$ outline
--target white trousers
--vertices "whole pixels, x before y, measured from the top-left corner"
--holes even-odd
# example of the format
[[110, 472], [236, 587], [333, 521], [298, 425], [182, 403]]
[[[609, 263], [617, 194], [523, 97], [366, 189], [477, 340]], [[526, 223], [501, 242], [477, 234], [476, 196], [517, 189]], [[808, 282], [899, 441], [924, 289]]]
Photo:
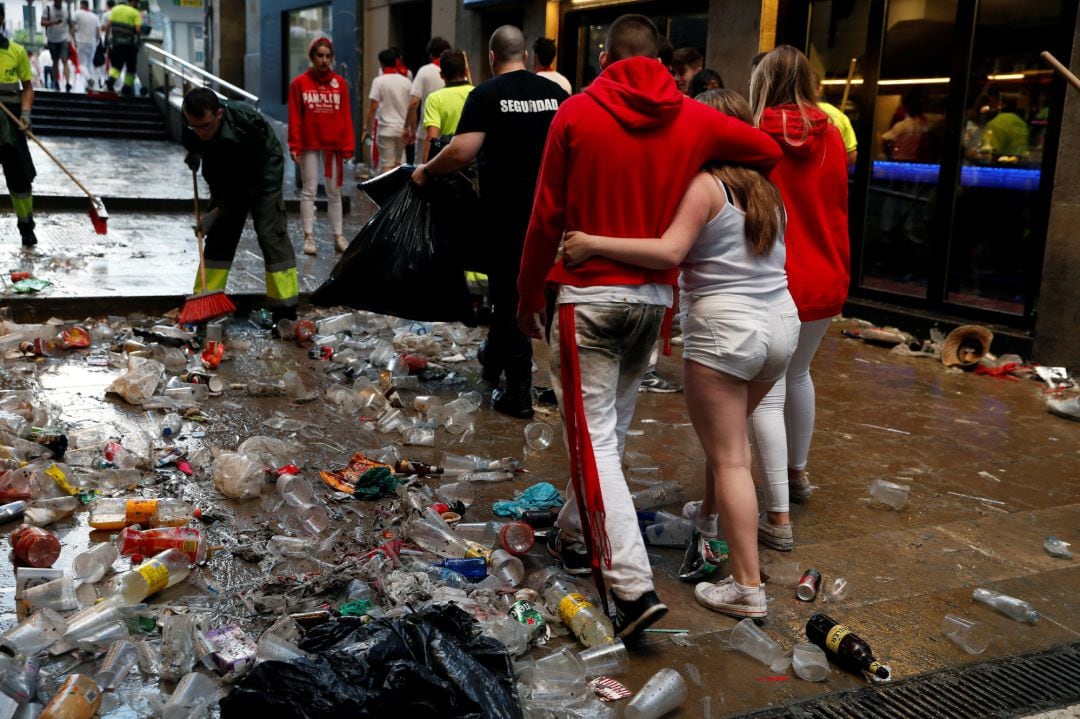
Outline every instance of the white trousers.
[[83, 43], [78, 45], [77, 50], [80, 72], [85, 83], [86, 91], [96, 88], [98, 79], [101, 75], [103, 68], [97, 68], [93, 66], [93, 58], [96, 46], [88, 43]]
[[778, 380], [761, 401], [749, 420], [750, 439], [756, 449], [762, 475], [764, 495], [764, 510], [774, 512], [789, 512], [788, 469], [802, 470], [806, 468], [815, 420], [815, 393], [810, 371], [811, 362], [831, 322], [831, 318], [801, 323], [797, 346], [784, 377]]
[[[633, 416], [640, 383], [648, 365], [649, 354], [660, 328], [665, 306], [639, 304], [594, 303], [575, 306], [575, 321], [583, 407], [597, 467], [605, 511], [605, 527], [611, 550], [611, 569], [601, 564], [608, 588], [620, 599], [633, 601], [653, 588], [652, 571], [638, 524], [636, 512], [623, 474], [621, 461], [627, 431]], [[558, 519], [558, 528], [568, 536], [580, 539], [583, 533], [572, 481], [566, 491], [566, 500]], [[562, 409], [563, 392], [559, 348], [560, 329], [557, 312], [552, 319], [550, 362], [551, 380]]]
[[324, 178], [322, 169], [324, 152], [319, 150], [308, 150], [301, 152], [300, 161], [302, 184], [300, 203], [302, 226], [304, 234], [313, 234], [315, 211], [315, 199], [320, 179], [323, 179], [328, 201], [328, 212], [333, 233], [335, 237], [343, 234], [342, 205], [341, 188], [338, 184], [339, 176], [338, 169], [335, 162], [331, 170], [332, 177]]

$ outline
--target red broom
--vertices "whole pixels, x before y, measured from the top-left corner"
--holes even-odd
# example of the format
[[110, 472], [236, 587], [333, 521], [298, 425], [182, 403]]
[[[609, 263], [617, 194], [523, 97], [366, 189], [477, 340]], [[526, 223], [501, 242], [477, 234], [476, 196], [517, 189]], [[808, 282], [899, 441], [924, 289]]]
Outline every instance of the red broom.
[[57, 157], [49, 150], [13, 112], [1, 103], [0, 108], [5, 112], [15, 125], [29, 137], [90, 199], [89, 215], [96, 233], [102, 235], [107, 234], [107, 226], [108, 214], [102, 200], [91, 193]]
[[201, 214], [199, 203], [197, 174], [193, 170], [194, 203], [201, 289], [199, 293], [188, 297], [178, 316], [178, 323], [183, 324], [197, 324], [232, 313], [237, 309], [235, 305], [226, 295], [223, 290], [207, 291], [204, 251], [204, 240], [201, 224]]

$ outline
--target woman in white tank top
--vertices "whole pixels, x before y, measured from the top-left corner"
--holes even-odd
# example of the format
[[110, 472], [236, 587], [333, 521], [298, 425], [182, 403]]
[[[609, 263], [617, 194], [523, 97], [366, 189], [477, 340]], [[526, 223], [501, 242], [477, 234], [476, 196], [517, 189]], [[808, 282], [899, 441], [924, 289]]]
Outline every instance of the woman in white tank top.
[[[564, 248], [564, 261], [574, 265], [599, 255], [630, 264], [659, 269], [680, 266], [680, 286], [683, 292], [684, 374], [686, 408], [706, 455], [705, 500], [686, 504], [682, 513], [692, 519], [703, 537], [717, 536], [719, 519], [729, 541], [733, 574], [717, 584], [699, 583], [694, 595], [702, 605], [730, 616], [760, 618], [767, 616], [766, 598], [760, 580], [757, 546], [758, 508], [751, 472], [751, 456], [747, 436], [747, 417], [786, 369], [798, 340], [799, 316], [787, 289], [783, 235], [784, 211], [779, 191], [763, 175], [746, 168], [720, 166], [696, 175], [663, 236], [627, 242], [626, 238], [606, 238], [578, 232], [568, 233]], [[748, 123], [751, 114], [745, 100], [733, 91], [713, 90], [697, 98]]]

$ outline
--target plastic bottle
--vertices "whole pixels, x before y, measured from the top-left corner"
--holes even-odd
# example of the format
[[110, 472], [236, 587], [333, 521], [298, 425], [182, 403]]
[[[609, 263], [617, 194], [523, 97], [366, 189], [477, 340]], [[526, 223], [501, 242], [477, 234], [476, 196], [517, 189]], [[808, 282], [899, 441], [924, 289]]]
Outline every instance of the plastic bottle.
[[247, 395], [254, 397], [262, 397], [281, 396], [284, 392], [284, 385], [280, 383], [264, 381], [252, 380], [246, 384]]
[[27, 505], [26, 501], [21, 500], [3, 504], [0, 508], [0, 524], [3, 524], [20, 519], [24, 514]]
[[478, 580], [485, 578], [488, 574], [487, 567], [487, 563], [483, 558], [475, 557], [470, 558], [453, 558], [443, 559], [434, 566], [445, 568], [457, 573], [469, 579]]
[[167, 549], [117, 578], [115, 592], [118, 597], [127, 604], [136, 604], [148, 597], [176, 584], [185, 579], [189, 571], [189, 560], [187, 555], [177, 549]]
[[673, 504], [683, 501], [684, 497], [682, 487], [675, 481], [665, 481], [631, 493], [631, 498], [636, 509], [642, 510], [664, 505]]
[[408, 539], [425, 550], [445, 558], [462, 558], [468, 556], [479, 556], [465, 540], [458, 536], [439, 517], [439, 523], [434, 523], [427, 518], [414, 516], [404, 524], [405, 534]]
[[983, 588], [976, 588], [972, 596], [973, 600], [984, 603], [1005, 614], [1014, 620], [1034, 625], [1038, 622], [1039, 614], [1029, 602], [991, 590]]
[[35, 526], [46, 526], [73, 513], [80, 505], [79, 498], [72, 496], [38, 499], [28, 504], [24, 514], [24, 521]]
[[567, 626], [578, 640], [588, 647], [592, 647], [613, 641], [614, 629], [608, 617], [588, 599], [566, 578], [553, 574], [547, 581], [543, 594], [546, 605], [551, 612], [558, 615], [563, 624]]
[[685, 547], [694, 532], [694, 525], [692, 521], [684, 518], [676, 518], [671, 520], [655, 523], [646, 527], [644, 534], [647, 543], [658, 546]]
[[183, 425], [183, 421], [179, 414], [170, 411], [163, 419], [161, 423], [161, 435], [165, 438], [172, 438], [180, 434]]
[[170, 527], [142, 530], [132, 527], [128, 527], [123, 529], [117, 537], [116, 546], [120, 554], [128, 555], [137, 554], [145, 556], [151, 556], [169, 549], [175, 549], [185, 554], [191, 564], [201, 564], [206, 560], [207, 548], [205, 538], [199, 529], [191, 527]]
[[469, 580], [456, 570], [446, 567], [431, 565], [418, 560], [412, 560], [403, 565], [403, 569], [410, 572], [426, 574], [434, 581], [455, 589], [468, 589], [472, 586]]
[[103, 455], [105, 459], [117, 468], [124, 469], [129, 469], [134, 468], [137, 462], [135, 456], [122, 445], [119, 439], [114, 438], [105, 444]]
[[81, 674], [73, 674], [67, 678], [39, 716], [39, 719], [89, 719], [95, 715], [100, 707], [102, 698], [100, 689], [90, 676]]
[[814, 614], [807, 622], [806, 633], [809, 640], [824, 650], [838, 664], [846, 670], [856, 672], [865, 672], [880, 681], [888, 681], [892, 678], [889, 667], [876, 660], [868, 643], [852, 632], [850, 628], [840, 624], [825, 614]]
[[10, 536], [11, 543], [16, 557], [22, 562], [30, 567], [39, 568], [51, 567], [59, 557], [61, 550], [60, 540], [52, 533], [44, 529], [26, 524], [21, 524]]
[[157, 499], [98, 498], [90, 507], [89, 525], [95, 529], [108, 530], [120, 529], [136, 524], [153, 527], [168, 526], [184, 526], [193, 516], [193, 508], [188, 504], [175, 498]]

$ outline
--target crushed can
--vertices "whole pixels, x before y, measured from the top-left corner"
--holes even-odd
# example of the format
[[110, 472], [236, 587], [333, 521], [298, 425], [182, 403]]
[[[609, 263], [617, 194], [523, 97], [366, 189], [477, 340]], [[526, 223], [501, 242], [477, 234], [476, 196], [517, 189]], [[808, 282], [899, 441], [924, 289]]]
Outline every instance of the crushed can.
[[548, 635], [547, 623], [542, 614], [533, 603], [524, 599], [515, 602], [508, 610], [508, 615], [515, 620], [528, 628], [530, 644], [546, 641]]
[[729, 548], [725, 539], [704, 537], [695, 529], [688, 544], [684, 558], [679, 570], [679, 580], [687, 582], [694, 582], [706, 580], [717, 572], [729, 555]]

